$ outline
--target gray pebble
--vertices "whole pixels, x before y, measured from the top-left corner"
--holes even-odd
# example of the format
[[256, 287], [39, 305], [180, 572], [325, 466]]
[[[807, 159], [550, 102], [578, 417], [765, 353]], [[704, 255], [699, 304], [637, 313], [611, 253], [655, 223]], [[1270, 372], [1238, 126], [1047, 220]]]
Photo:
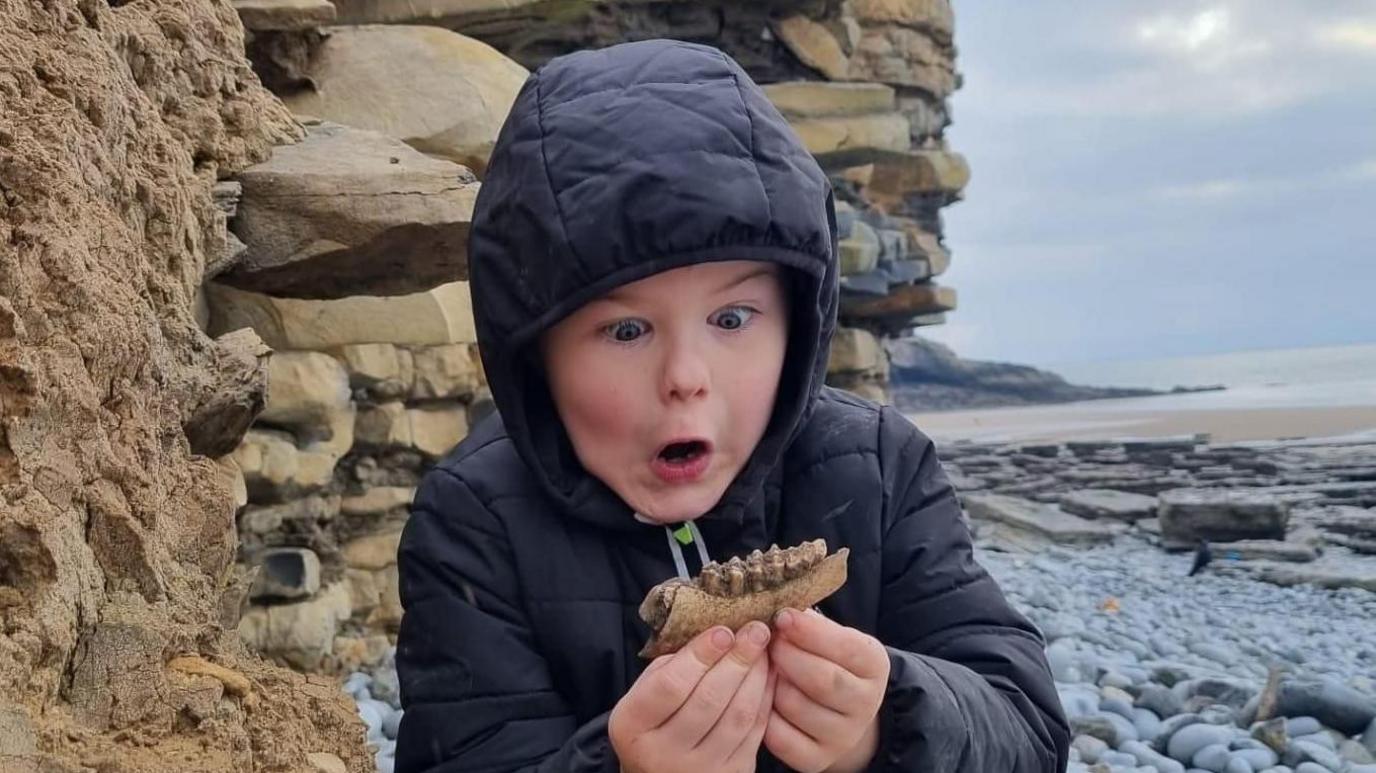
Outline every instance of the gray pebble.
[[1102, 740], [1089, 735], [1077, 735], [1072, 742], [1072, 751], [1077, 752], [1081, 761], [1090, 764], [1097, 763], [1105, 752], [1109, 750], [1109, 745]]
[[1223, 726], [1200, 723], [1183, 727], [1171, 736], [1167, 744], [1167, 753], [1172, 759], [1182, 762], [1189, 762], [1200, 749], [1212, 744], [1221, 744], [1226, 746], [1233, 736], [1233, 729]]
[[1192, 756], [1190, 763], [1196, 768], [1222, 773], [1228, 763], [1230, 756], [1227, 745], [1220, 743], [1214, 743], [1201, 748]]

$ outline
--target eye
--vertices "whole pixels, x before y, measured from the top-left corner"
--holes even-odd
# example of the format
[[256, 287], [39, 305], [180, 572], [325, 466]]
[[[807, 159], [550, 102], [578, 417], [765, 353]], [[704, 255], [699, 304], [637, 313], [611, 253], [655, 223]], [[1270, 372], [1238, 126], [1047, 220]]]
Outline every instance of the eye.
[[633, 319], [623, 319], [607, 326], [603, 329], [605, 334], [609, 336], [619, 343], [631, 343], [642, 335], [646, 326], [642, 321]]
[[746, 327], [757, 311], [751, 308], [742, 306], [734, 306], [723, 310], [716, 317], [716, 322], [721, 329], [728, 330], [736, 330]]

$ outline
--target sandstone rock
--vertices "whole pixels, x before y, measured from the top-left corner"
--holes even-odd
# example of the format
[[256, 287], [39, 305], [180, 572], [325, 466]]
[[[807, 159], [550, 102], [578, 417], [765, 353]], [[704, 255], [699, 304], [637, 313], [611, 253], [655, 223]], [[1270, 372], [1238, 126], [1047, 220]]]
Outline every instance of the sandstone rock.
[[243, 171], [239, 177], [244, 192], [232, 230], [249, 248], [232, 269], [218, 277], [221, 283], [282, 297], [332, 299], [358, 295], [399, 295], [420, 292], [444, 283], [467, 278], [467, 236], [479, 185], [470, 171], [449, 161], [428, 157], [399, 141], [378, 133], [327, 123], [312, 126], [306, 141], [277, 149], [270, 160]]
[[492, 18], [515, 12], [524, 7], [545, 4], [548, 0], [334, 0], [341, 23], [356, 24], [409, 22], [442, 24], [446, 26], [461, 25], [466, 21]]
[[840, 270], [841, 275], [855, 275], [874, 270], [879, 260], [880, 246], [879, 240], [873, 228], [864, 222], [857, 221], [854, 225], [850, 237], [838, 243]]
[[385, 513], [396, 509], [410, 507], [416, 488], [395, 486], [375, 486], [368, 488], [359, 496], [344, 497], [341, 502], [341, 511], [346, 515], [371, 515]]
[[182, 426], [194, 454], [217, 457], [230, 453], [240, 442], [254, 419], [263, 408], [268, 379], [268, 358], [271, 350], [252, 329], [242, 328], [225, 332], [216, 338], [212, 346], [212, 367], [190, 380], [194, 385], [190, 389], [193, 395], [182, 407]]
[[401, 536], [400, 529], [390, 532], [365, 536], [350, 541], [341, 548], [341, 554], [348, 567], [372, 571], [379, 570], [391, 565], [395, 565]]
[[338, 625], [349, 617], [351, 612], [349, 593], [342, 582], [330, 586], [314, 598], [299, 603], [250, 608], [245, 614], [240, 624], [239, 633], [246, 646], [264, 655], [277, 657], [297, 668], [308, 671], [317, 670], [325, 658], [330, 655]]
[[481, 174], [501, 126], [529, 72], [485, 43], [438, 27], [369, 25], [352, 27], [334, 27], [316, 53], [308, 76], [318, 87], [291, 95], [283, 101], [295, 112], [393, 136], [422, 152], [460, 163]]
[[882, 151], [905, 153], [909, 147], [909, 123], [901, 113], [877, 113], [866, 115], [802, 119], [793, 121], [791, 125], [809, 152], [813, 153], [826, 166], [834, 168], [865, 163]]
[[842, 298], [840, 312], [843, 317], [864, 319], [899, 320], [924, 314], [930, 314], [954, 310], [956, 306], [956, 292], [954, 288], [927, 283], [908, 285], [900, 285], [891, 289], [889, 295], [879, 298]]
[[1247, 539], [1284, 539], [1291, 506], [1283, 500], [1267, 494], [1243, 490], [1182, 488], [1164, 491], [1160, 495], [1159, 516], [1165, 547], [1183, 549], [1193, 548], [1200, 538], [1215, 541], [1229, 541]]
[[816, 70], [831, 80], [842, 80], [847, 77], [849, 66], [847, 57], [836, 37], [823, 25], [800, 14], [773, 21], [771, 27], [778, 39], [804, 64]]
[[862, 81], [873, 81], [916, 88], [928, 93], [936, 100], [943, 100], [955, 90], [958, 82], [948, 48], [923, 31], [895, 25], [872, 25], [862, 27], [861, 38], [849, 61], [848, 79]]
[[308, 533], [313, 525], [331, 521], [341, 510], [341, 498], [337, 495], [316, 495], [278, 504], [249, 506], [239, 515], [239, 526], [241, 534], [246, 535], [245, 543], [248, 535], [265, 536], [274, 534], [282, 530], [285, 524], [292, 533]]
[[260, 31], [290, 31], [310, 29], [332, 23], [336, 15], [334, 5], [328, 0], [231, 0], [233, 5], [246, 29]]
[[432, 405], [407, 410], [414, 447], [431, 458], [438, 458], [443, 456], [468, 434], [467, 411], [463, 405]]
[[1059, 501], [1061, 508], [1067, 512], [1091, 519], [1103, 518], [1117, 520], [1131, 523], [1142, 519], [1156, 516], [1158, 503], [1156, 497], [1104, 489], [1081, 489], [1063, 494]]
[[335, 414], [348, 409], [350, 398], [348, 374], [338, 360], [328, 354], [305, 351], [276, 352], [269, 360], [267, 401], [259, 420], [285, 427], [311, 427], [315, 425], [328, 425]]
[[1327, 555], [1319, 559], [1305, 564], [1279, 563], [1266, 561], [1246, 562], [1255, 564], [1250, 569], [1257, 579], [1283, 586], [1289, 586], [1305, 584], [1329, 589], [1356, 588], [1376, 592], [1376, 570], [1367, 559], [1346, 559], [1342, 557]]
[[452, 282], [415, 294], [387, 297], [358, 296], [324, 301], [273, 297], [213, 282], [206, 286], [211, 310], [210, 330], [221, 331], [251, 327], [274, 349], [327, 350], [350, 344], [379, 343], [427, 345], [461, 342], [476, 343], [476, 336], [468, 282]]
[[250, 598], [256, 601], [282, 599], [292, 600], [309, 597], [318, 591], [320, 586], [320, 561], [315, 552], [305, 548], [270, 548], [261, 552], [257, 558], [259, 570], [250, 592]]
[[358, 413], [355, 428], [355, 436], [356, 442], [363, 445], [379, 447], [409, 447], [413, 445], [412, 429], [409, 415], [404, 404], [398, 401], [393, 401], [361, 409]]
[[226, 455], [215, 460], [232, 494], [234, 506], [236, 510], [248, 504], [249, 498], [244, 476], [242, 471], [233, 457]]
[[855, 18], [863, 23], [895, 23], [929, 31], [941, 40], [948, 41], [952, 38], [954, 27], [954, 14], [949, 0], [851, 0], [850, 6]]
[[468, 397], [481, 386], [481, 380], [471, 347], [467, 344], [448, 344], [428, 347], [419, 347], [412, 349], [414, 368], [413, 388], [410, 396], [414, 399], [426, 399]]
[[6, 701], [0, 701], [0, 761], [4, 770], [16, 773], [39, 773], [37, 753], [38, 749], [36, 729], [26, 710], [20, 706], [10, 704]]
[[350, 374], [350, 384], [353, 388], [365, 390], [378, 398], [400, 398], [410, 395], [414, 380], [414, 360], [410, 350], [387, 343], [349, 345], [337, 348], [332, 352], [342, 360]]
[[387, 636], [382, 633], [362, 636], [336, 636], [332, 651], [335, 672], [346, 674], [367, 669], [371, 670], [386, 660], [391, 645]]
[[855, 328], [841, 327], [836, 330], [832, 342], [828, 364], [828, 373], [856, 372], [875, 370], [884, 356], [879, 343], [873, 334], [865, 330]]
[[[935, 193], [952, 195], [964, 189], [970, 181], [970, 169], [964, 157], [957, 153], [933, 150], [921, 150], [894, 153], [871, 151], [835, 155], [836, 163], [843, 165], [862, 159], [875, 164], [865, 192], [874, 202], [887, 204], [900, 202], [906, 195]], [[831, 159], [824, 157], [823, 161], [830, 163]]]
[[871, 113], [894, 113], [895, 99], [894, 90], [887, 85], [875, 83], [831, 83], [820, 81], [791, 81], [764, 85], [763, 89], [776, 108], [787, 117], [792, 119], [859, 115]]
[[1091, 545], [1111, 541], [1126, 529], [1120, 524], [1087, 520], [1065, 512], [1056, 506], [1043, 504], [1020, 498], [997, 494], [972, 493], [965, 496], [964, 503], [970, 518], [994, 523], [1060, 544]]
[[379, 626], [394, 629], [399, 625], [404, 612], [399, 595], [399, 578], [398, 569], [394, 564], [379, 570], [375, 574], [380, 593], [379, 605], [368, 615], [366, 622], [370, 625]]
[[347, 765], [336, 755], [326, 752], [313, 752], [307, 754], [306, 761], [313, 773], [348, 773]]
[[251, 500], [262, 502], [281, 501], [303, 495], [322, 488], [331, 482], [335, 465], [340, 455], [328, 452], [315, 452], [299, 450], [289, 434], [265, 429], [253, 429], [248, 432], [243, 442], [231, 455], [243, 472]]
[[352, 613], [356, 615], [366, 615], [379, 605], [381, 597], [381, 590], [378, 585], [375, 571], [362, 569], [345, 568], [345, 582], [348, 586]]

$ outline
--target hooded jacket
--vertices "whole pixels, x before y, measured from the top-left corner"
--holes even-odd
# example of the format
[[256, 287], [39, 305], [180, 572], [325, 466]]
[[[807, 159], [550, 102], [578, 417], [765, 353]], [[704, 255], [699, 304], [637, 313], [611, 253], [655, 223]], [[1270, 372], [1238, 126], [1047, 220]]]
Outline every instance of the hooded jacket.
[[[931, 441], [899, 413], [823, 385], [838, 299], [835, 211], [829, 182], [783, 118], [738, 64], [713, 47], [654, 39], [554, 58], [527, 79], [500, 133], [475, 208], [469, 247], [470, 279], [483, 366], [497, 409], [421, 479], [398, 553], [403, 618], [396, 652], [403, 708], [395, 771], [618, 771], [606, 730], [609, 713], [647, 665], [636, 654], [651, 633], [636, 611], [648, 588], [670, 577], [691, 575], [707, 561], [822, 537], [831, 548], [850, 547], [848, 582], [818, 606], [827, 617], [880, 638], [891, 656], [891, 674], [880, 716], [880, 747], [871, 769], [961, 773], [1052, 773], [1066, 767], [1069, 734], [1036, 628], [1009, 606], [993, 579], [973, 560], [969, 531]], [[686, 552], [664, 527], [642, 521], [611, 489], [580, 466], [533, 354], [541, 331], [612, 288], [669, 269], [710, 260], [767, 260], [786, 266], [791, 304], [789, 340], [773, 414], [755, 451], [714, 508], [692, 522], [693, 547]], [[785, 769], [762, 746], [759, 770]]]

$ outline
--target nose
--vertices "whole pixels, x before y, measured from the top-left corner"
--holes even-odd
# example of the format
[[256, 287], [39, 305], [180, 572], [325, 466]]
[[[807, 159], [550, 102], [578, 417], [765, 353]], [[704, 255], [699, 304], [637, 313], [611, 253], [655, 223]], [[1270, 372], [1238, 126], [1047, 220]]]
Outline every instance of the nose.
[[710, 381], [710, 370], [704, 352], [699, 344], [688, 337], [681, 337], [669, 342], [664, 353], [662, 369], [662, 394], [665, 401], [686, 400], [704, 395], [708, 392]]

